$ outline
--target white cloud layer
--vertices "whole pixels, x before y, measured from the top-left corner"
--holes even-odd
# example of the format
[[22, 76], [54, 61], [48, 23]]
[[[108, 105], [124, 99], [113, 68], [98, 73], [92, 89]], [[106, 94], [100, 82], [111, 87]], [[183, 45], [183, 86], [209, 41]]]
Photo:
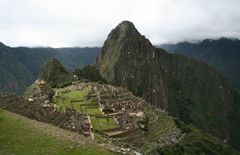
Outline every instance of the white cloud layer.
[[240, 0], [0, 0], [0, 41], [11, 46], [50, 46], [54, 47], [73, 46], [101, 46], [109, 33], [118, 23], [124, 20], [128, 20], [132, 21], [140, 32], [148, 38], [154, 44], [187, 40], [195, 40], [207, 38], [232, 37], [240, 38]]

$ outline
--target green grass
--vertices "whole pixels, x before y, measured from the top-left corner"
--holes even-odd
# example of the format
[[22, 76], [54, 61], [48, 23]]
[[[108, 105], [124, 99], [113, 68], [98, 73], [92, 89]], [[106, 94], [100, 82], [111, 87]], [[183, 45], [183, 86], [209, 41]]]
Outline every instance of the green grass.
[[93, 97], [89, 100], [92, 102], [97, 102], [98, 101], [96, 97]]
[[86, 113], [90, 115], [97, 115], [102, 114], [102, 111], [98, 108], [86, 108]]
[[[57, 104], [58, 108], [64, 111], [66, 110], [66, 107], [72, 108], [78, 111], [78, 112], [82, 112], [91, 115], [97, 115], [102, 114], [102, 113], [98, 107], [94, 108], [88, 108], [91, 106], [80, 106], [83, 104], [96, 104], [97, 99], [96, 97], [92, 97], [87, 103], [86, 101], [88, 93], [89, 95], [90, 87], [86, 87], [81, 91], [74, 90], [65, 92], [58, 93], [59, 98], [55, 96], [53, 99], [56, 104]], [[77, 101], [79, 100], [84, 100], [82, 101]], [[76, 102], [73, 102], [74, 101]]]
[[[78, 111], [80, 111], [81, 110], [79, 105], [82, 104], [88, 104], [84, 101], [87, 99], [87, 96], [90, 90], [90, 87], [88, 87], [84, 88], [84, 89], [80, 91], [78, 90], [74, 90], [66, 92], [59, 92], [58, 95], [59, 97], [54, 96], [53, 99], [56, 104], [57, 104], [58, 108], [64, 111], [65, 111], [66, 107], [72, 108], [72, 107]], [[84, 100], [82, 101], [76, 102], [72, 102], [72, 104], [71, 105], [71, 101], [75, 101], [73, 100]]]
[[58, 98], [54, 96], [53, 99], [54, 101], [57, 105], [58, 109], [60, 109], [60, 110], [65, 112], [66, 109], [65, 102], [64, 103], [62, 98]]
[[102, 131], [102, 129], [99, 123], [98, 122], [97, 118], [93, 116], [91, 117], [90, 117], [93, 128], [94, 129], [100, 131]]
[[79, 112], [81, 112], [81, 108], [80, 104], [74, 103], [72, 103], [73, 108]]
[[[73, 108], [78, 111], [86, 114], [91, 115], [91, 121], [94, 129], [97, 130], [101, 131], [103, 130], [116, 128], [118, 127], [118, 123], [112, 118], [97, 118], [92, 116], [95, 115], [99, 115], [104, 113], [99, 109], [97, 102], [97, 98], [96, 97], [92, 97], [89, 101], [86, 101], [88, 93], [90, 88], [88, 87], [81, 91], [75, 91], [75, 90], [67, 92], [62, 93], [58, 93], [58, 94], [60, 97], [58, 98], [54, 97], [55, 104], [56, 102], [58, 106], [59, 107], [63, 110], [67, 109], [66, 108], [66, 107]], [[85, 101], [74, 102], [70, 102], [76, 100], [83, 100]], [[85, 104], [92, 104], [92, 106], [86, 105], [82, 105]], [[96, 106], [94, 105], [95, 103], [96, 105]]]
[[105, 118], [97, 118], [92, 116], [91, 118], [91, 122], [93, 126], [94, 129], [96, 130], [103, 131], [101, 130], [112, 129], [117, 128], [118, 126], [117, 122], [112, 118], [107, 118], [109, 119]]
[[80, 91], [78, 90], [73, 90], [68, 92], [64, 92], [61, 94], [65, 97], [75, 99], [81, 100], [85, 100], [87, 95], [88, 95], [89, 91], [90, 91], [90, 87], [85, 87], [84, 89]]
[[49, 132], [55, 132], [55, 130], [59, 130], [64, 132], [68, 132], [53, 126], [49, 125], [49, 129], [55, 129], [48, 131], [42, 131], [40, 126], [38, 127], [39, 122], [34, 121], [23, 117], [0, 109], [0, 154], [8, 155], [12, 154], [19, 155], [74, 155], [93, 155], [104, 154], [109, 155], [113, 153], [102, 148], [91, 142], [85, 138], [81, 139], [82, 144], [66, 140], [67, 139], [57, 137]]

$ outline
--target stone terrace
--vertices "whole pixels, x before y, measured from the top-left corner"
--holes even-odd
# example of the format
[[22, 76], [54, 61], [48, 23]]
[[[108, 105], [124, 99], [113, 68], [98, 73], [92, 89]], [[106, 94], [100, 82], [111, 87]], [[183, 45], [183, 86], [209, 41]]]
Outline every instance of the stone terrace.
[[133, 145], [140, 146], [144, 140], [143, 132], [140, 127], [139, 125], [139, 121], [143, 120], [144, 116], [144, 111], [143, 113], [144, 106], [146, 103], [142, 98], [136, 97], [130, 92], [128, 90], [121, 87], [114, 87], [110, 85], [102, 84], [92, 84], [91, 94], [97, 94], [100, 106], [102, 107], [105, 116], [109, 116], [114, 117], [117, 121], [120, 127], [114, 130], [104, 131], [104, 133], [108, 136], [114, 138], [111, 140], [120, 145], [123, 145], [127, 143], [132, 143]]

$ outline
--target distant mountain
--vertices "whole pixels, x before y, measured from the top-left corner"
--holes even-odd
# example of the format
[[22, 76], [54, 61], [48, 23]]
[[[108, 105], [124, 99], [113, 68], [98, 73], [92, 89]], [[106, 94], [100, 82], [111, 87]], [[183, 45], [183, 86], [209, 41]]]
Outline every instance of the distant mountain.
[[72, 70], [77, 67], [81, 67], [90, 64], [94, 64], [96, 57], [100, 50], [101, 49], [97, 47], [89, 48], [35, 48], [30, 48], [22, 47], [12, 48], [0, 43], [0, 91], [22, 93], [27, 87], [33, 83], [33, 81], [37, 79], [39, 71], [44, 63], [50, 58], [54, 57], [61, 61], [61, 62], [67, 70]]
[[181, 119], [186, 123], [192, 123], [198, 127], [219, 137], [230, 143], [233, 146], [240, 149], [239, 133], [240, 115], [239, 94], [235, 92], [217, 70], [205, 63], [201, 61], [179, 55], [167, 53], [165, 50], [156, 48], [151, 44], [151, 42], [138, 32], [132, 22], [124, 21], [111, 31], [101, 50], [101, 52], [97, 58], [97, 65], [102, 76], [110, 83], [127, 87], [131, 91], [136, 95], [143, 96], [146, 100], [152, 104], [167, 110], [172, 115]]
[[175, 53], [180, 54], [194, 58], [202, 60], [207, 63], [217, 68], [224, 76], [230, 83], [233, 87], [239, 90], [240, 90], [240, 40], [236, 39], [232, 39], [222, 38], [217, 40], [213, 40], [207, 39], [200, 42], [194, 43], [186, 42], [182, 42], [175, 44], [169, 44], [161, 45], [161, 47], [171, 53]]

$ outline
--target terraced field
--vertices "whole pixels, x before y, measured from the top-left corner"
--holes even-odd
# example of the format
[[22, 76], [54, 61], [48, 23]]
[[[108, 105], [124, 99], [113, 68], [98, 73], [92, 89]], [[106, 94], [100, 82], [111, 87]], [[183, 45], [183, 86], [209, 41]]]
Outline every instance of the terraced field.
[[111, 129], [119, 127], [118, 126], [118, 125], [114, 119], [112, 118], [101, 118], [92, 116], [91, 119], [92, 124], [94, 129], [100, 131]]
[[[150, 108], [146, 107], [145, 109], [145, 113], [147, 114], [149, 121], [149, 127], [148, 131], [149, 131], [146, 135], [147, 138], [149, 142], [153, 142], [158, 140], [160, 136], [161, 137], [167, 137], [173, 133], [174, 133], [179, 130], [177, 128], [177, 127], [173, 120], [173, 118], [168, 116], [167, 114], [161, 113], [157, 113]], [[161, 116], [159, 117], [156, 120], [156, 116]]]
[[100, 116], [104, 114], [100, 108], [98, 103], [98, 99], [97, 97], [93, 95], [89, 98], [88, 96], [90, 93], [91, 88], [92, 87], [88, 86], [84, 88], [82, 89], [84, 90], [75, 90], [58, 92], [58, 90], [56, 90], [57, 92], [53, 99], [57, 106], [59, 110], [65, 111], [67, 107], [70, 108], [74, 109], [81, 113], [84, 113], [90, 116], [91, 123], [93, 127], [93, 129], [100, 131], [117, 128], [119, 126], [115, 119], [110, 117], [102, 117]]
[[54, 96], [53, 99], [59, 109], [65, 111], [66, 109], [66, 107], [72, 108], [80, 112], [81, 112], [81, 104], [88, 104], [87, 101], [87, 95], [89, 94], [90, 88], [91, 87], [85, 87], [84, 89], [80, 91], [81, 90], [76, 90], [68, 91], [58, 92], [58, 90], [55, 91], [57, 91], [57, 95]]

